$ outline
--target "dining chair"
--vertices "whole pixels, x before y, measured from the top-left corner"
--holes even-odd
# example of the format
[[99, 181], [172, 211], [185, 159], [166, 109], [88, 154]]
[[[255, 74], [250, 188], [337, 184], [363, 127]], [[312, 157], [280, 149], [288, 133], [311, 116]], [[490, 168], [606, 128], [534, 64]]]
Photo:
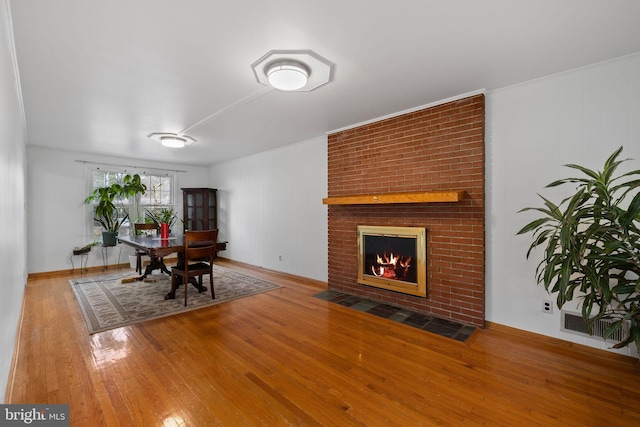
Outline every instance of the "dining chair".
[[213, 260], [216, 256], [216, 252], [218, 229], [213, 230], [193, 231], [185, 231], [185, 240], [184, 263], [180, 263], [176, 266], [172, 268], [172, 289], [176, 289], [177, 285], [177, 278], [181, 276], [184, 287], [184, 305], [187, 306], [187, 299], [189, 278], [198, 280], [199, 288], [202, 288], [202, 276], [208, 274], [210, 278], [211, 297], [215, 300], [215, 295], [212, 270]]
[[[160, 231], [159, 225], [157, 223], [134, 223], [134, 230], [136, 235], [140, 234], [143, 232], [152, 233], [158, 235]], [[135, 249], [136, 261], [136, 272], [142, 275], [142, 256], [148, 255], [147, 252], [139, 249]]]

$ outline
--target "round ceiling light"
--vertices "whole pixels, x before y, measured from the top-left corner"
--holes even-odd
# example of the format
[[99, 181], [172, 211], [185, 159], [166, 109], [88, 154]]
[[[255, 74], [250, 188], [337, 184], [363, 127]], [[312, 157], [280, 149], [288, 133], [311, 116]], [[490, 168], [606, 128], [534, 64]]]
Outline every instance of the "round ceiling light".
[[294, 91], [303, 87], [307, 84], [309, 73], [306, 67], [302, 64], [296, 61], [278, 61], [269, 65], [266, 74], [270, 85], [279, 90], [286, 91]]
[[173, 148], [182, 148], [186, 146], [190, 145], [196, 142], [195, 138], [185, 135], [180, 135], [173, 133], [155, 132], [148, 135], [150, 139], [160, 142], [163, 146]]
[[161, 136], [160, 139], [162, 145], [166, 147], [175, 148], [182, 148], [185, 146], [185, 142], [186, 142], [184, 138], [176, 136]]

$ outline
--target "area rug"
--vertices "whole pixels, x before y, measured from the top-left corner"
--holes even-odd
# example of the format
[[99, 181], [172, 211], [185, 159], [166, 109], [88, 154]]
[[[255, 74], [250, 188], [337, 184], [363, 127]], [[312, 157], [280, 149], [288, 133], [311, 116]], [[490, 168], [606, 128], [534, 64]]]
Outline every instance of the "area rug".
[[160, 273], [147, 276], [148, 281], [140, 282], [122, 283], [123, 278], [135, 277], [135, 273], [129, 272], [104, 276], [69, 280], [86, 322], [90, 334], [189, 311], [280, 288], [281, 286], [248, 276], [214, 265], [214, 285], [216, 300], [211, 299], [208, 276], [204, 277], [203, 283], [207, 288], [206, 292], [199, 293], [195, 287], [189, 285], [188, 294], [188, 306], [184, 308], [184, 290], [181, 286], [176, 293], [176, 300], [165, 300], [164, 296], [171, 290], [171, 277]]

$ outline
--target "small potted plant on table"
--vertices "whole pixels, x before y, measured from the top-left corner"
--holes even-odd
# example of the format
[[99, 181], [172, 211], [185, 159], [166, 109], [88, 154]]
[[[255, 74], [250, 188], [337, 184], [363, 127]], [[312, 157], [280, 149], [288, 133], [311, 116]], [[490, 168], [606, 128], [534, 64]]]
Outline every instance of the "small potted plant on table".
[[160, 228], [162, 224], [167, 224], [170, 232], [174, 224], [176, 219], [176, 211], [172, 208], [157, 208], [159, 209], [147, 210], [147, 214], [150, 219]]

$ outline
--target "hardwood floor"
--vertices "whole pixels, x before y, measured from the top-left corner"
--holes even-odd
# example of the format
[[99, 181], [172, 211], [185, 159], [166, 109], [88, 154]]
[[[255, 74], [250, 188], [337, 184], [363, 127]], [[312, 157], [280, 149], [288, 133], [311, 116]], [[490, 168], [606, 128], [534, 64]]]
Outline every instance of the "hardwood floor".
[[465, 344], [312, 297], [324, 288], [315, 283], [221, 260], [223, 266], [284, 285], [281, 289], [178, 315], [89, 336], [66, 277], [31, 279], [27, 285], [25, 309], [16, 367], [6, 403], [69, 403], [71, 426], [284, 426], [355, 426], [486, 425], [493, 426], [640, 426], [640, 369], [638, 360], [498, 326], [477, 331]]

